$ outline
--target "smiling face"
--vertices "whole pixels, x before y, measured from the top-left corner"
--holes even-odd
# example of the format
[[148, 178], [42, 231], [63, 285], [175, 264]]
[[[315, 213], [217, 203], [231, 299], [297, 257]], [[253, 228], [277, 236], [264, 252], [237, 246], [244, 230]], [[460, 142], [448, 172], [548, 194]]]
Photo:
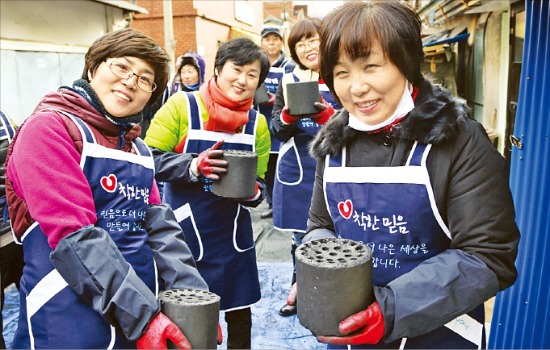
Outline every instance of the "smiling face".
[[296, 43], [295, 47], [295, 51], [297, 56], [302, 64], [309, 69], [318, 72], [319, 70], [319, 63], [318, 59], [319, 53], [319, 46], [320, 42], [318, 33], [308, 38], [305, 36], [301, 38], [301, 40]]
[[238, 101], [243, 101], [252, 98], [259, 82], [261, 70], [261, 64], [259, 60], [253, 61], [252, 63], [244, 65], [236, 65], [233, 61], [229, 60], [224, 64], [217, 77], [216, 82], [218, 86], [231, 100]]
[[406, 78], [394, 64], [385, 56], [379, 43], [373, 42], [371, 53], [366, 59], [349, 60], [349, 58], [341, 56], [333, 69], [334, 90], [341, 101], [344, 108], [350, 113], [368, 125], [376, 125], [388, 119], [395, 111], [405, 90]]
[[124, 57], [110, 58], [99, 65], [94, 73], [88, 71], [88, 77], [91, 86], [108, 113], [115, 117], [124, 117], [136, 114], [142, 111], [152, 94], [141, 89], [137, 85], [137, 81], [138, 77], [134, 75], [127, 79], [121, 78], [114, 74], [109, 67], [108, 63], [115, 61], [123, 64], [129, 67], [133, 72], [139, 76], [147, 77], [154, 81], [154, 69], [145, 61], [135, 57]]
[[181, 68], [180, 75], [181, 80], [184, 84], [188, 86], [199, 83], [199, 73], [196, 67], [190, 64], [186, 64]]
[[272, 57], [276, 59], [280, 56], [283, 45], [283, 41], [281, 37], [274, 33], [270, 33], [263, 37], [261, 41], [261, 45], [262, 49], [266, 52], [271, 59]]

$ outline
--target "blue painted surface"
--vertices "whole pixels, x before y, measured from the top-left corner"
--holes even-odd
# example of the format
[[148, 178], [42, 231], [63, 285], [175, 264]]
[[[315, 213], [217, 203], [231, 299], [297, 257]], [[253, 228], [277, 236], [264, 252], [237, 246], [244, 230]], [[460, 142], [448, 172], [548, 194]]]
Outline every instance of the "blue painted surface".
[[512, 146], [510, 182], [516, 209], [516, 221], [521, 233], [521, 238], [516, 266], [518, 271], [518, 279], [514, 285], [496, 296], [488, 348], [505, 349], [550, 349], [550, 253], [550, 155], [550, 73], [550, 2], [546, 0], [526, 0], [526, 22], [522, 69], [514, 134], [522, 141], [522, 148]]
[[9, 349], [13, 339], [13, 336], [17, 327], [17, 321], [19, 313], [19, 292], [13, 284], [7, 288], [5, 294], [4, 307], [2, 311], [3, 331], [4, 340], [7, 347]]
[[[326, 349], [326, 344], [318, 343], [313, 335], [300, 324], [296, 316], [284, 317], [278, 315], [277, 311], [284, 303], [289, 289], [292, 270], [292, 262], [259, 262], [258, 266], [261, 285], [262, 299], [252, 307], [253, 322], [252, 331], [252, 349]], [[4, 323], [4, 335], [7, 347], [10, 347], [17, 324], [19, 304], [19, 294], [13, 285], [6, 293], [5, 309], [3, 313]], [[223, 312], [220, 315], [220, 322], [224, 336], [224, 342], [218, 348], [227, 349], [227, 330]]]

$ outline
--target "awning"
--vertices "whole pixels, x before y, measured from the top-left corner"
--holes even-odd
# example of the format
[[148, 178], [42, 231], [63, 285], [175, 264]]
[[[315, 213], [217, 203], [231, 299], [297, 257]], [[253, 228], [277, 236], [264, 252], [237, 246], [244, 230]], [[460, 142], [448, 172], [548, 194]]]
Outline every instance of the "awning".
[[418, 11], [419, 17], [429, 25], [436, 26], [452, 18], [460, 15], [474, 6], [479, 6], [482, 0], [432, 0], [425, 6], [424, 6]]
[[261, 45], [261, 35], [258, 33], [252, 32], [239, 28], [235, 27], [231, 27], [229, 35], [229, 39], [235, 38], [238, 37], [246, 37], [250, 39], [258, 45]]
[[460, 34], [450, 38], [446, 38], [441, 40], [429, 42], [430, 43], [423, 44], [423, 46], [430, 46], [447, 43], [447, 44], [456, 42], [461, 41], [467, 39], [470, 35], [470, 33], [463, 33], [465, 34]]
[[123, 0], [92, 0], [97, 2], [115, 7], [126, 10], [143, 14], [149, 14], [149, 12], [144, 8]]

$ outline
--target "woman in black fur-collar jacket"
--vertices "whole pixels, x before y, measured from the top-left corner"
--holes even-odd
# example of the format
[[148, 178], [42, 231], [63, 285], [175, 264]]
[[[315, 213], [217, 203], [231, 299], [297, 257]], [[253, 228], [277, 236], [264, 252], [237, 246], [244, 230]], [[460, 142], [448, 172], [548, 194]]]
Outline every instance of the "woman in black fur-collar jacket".
[[345, 334], [361, 329], [356, 334], [339, 337], [318, 335], [319, 341], [329, 343], [330, 347], [347, 344], [381, 348], [476, 348], [485, 346], [483, 303], [498, 292], [513, 284], [516, 278], [515, 260], [519, 238], [505, 161], [493, 147], [482, 125], [469, 118], [466, 104], [441, 87], [424, 79], [420, 72], [420, 63], [423, 57], [418, 16], [413, 10], [397, 2], [362, 3], [353, 2], [345, 4], [327, 16], [323, 22], [320, 53], [322, 77], [345, 109], [329, 121], [310, 144], [310, 152], [317, 160], [316, 176], [305, 241], [329, 237], [341, 237], [363, 242], [373, 251], [373, 278], [375, 302], [366, 309], [340, 323], [340, 333]]

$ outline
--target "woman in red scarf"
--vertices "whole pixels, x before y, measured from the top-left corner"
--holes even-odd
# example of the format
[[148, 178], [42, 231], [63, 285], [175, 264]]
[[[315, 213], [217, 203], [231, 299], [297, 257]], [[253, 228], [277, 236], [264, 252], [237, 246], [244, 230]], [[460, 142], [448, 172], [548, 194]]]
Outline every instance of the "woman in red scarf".
[[[263, 179], [267, 168], [270, 148], [270, 137], [265, 117], [251, 108], [254, 92], [263, 82], [269, 70], [269, 60], [257, 45], [247, 38], [235, 38], [221, 45], [216, 55], [214, 77], [200, 87], [200, 91], [175, 93], [155, 115], [144, 141], [154, 149], [157, 180], [165, 182], [164, 200], [171, 205], [197, 262], [197, 267], [209, 286], [211, 291], [221, 296], [221, 310], [225, 310], [225, 316], [228, 326], [228, 348], [246, 349], [251, 347], [251, 313], [250, 306], [260, 299], [260, 291], [250, 213], [247, 207], [255, 207], [263, 201], [265, 184]], [[237, 149], [257, 152], [258, 158], [256, 195], [246, 199], [233, 199], [216, 196], [211, 192], [212, 182], [219, 179], [219, 174], [227, 172], [227, 162], [220, 159], [224, 149]]]

